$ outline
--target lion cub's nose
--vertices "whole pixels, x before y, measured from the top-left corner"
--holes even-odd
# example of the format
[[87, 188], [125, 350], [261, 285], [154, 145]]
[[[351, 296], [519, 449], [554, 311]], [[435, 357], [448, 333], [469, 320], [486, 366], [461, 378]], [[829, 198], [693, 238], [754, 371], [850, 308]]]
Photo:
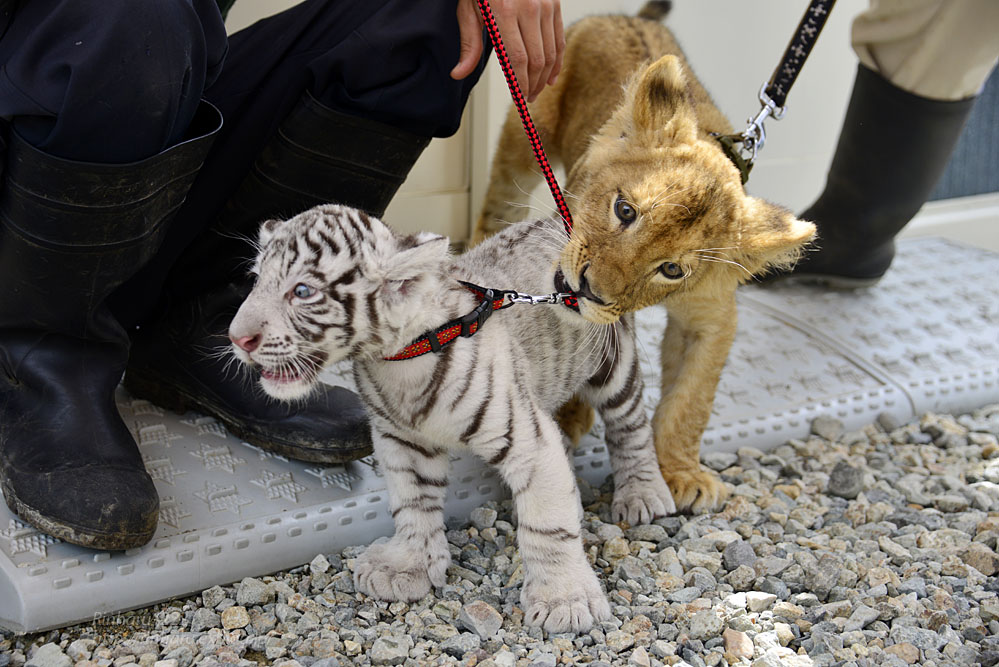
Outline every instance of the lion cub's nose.
[[247, 352], [253, 352], [259, 345], [261, 341], [261, 337], [259, 333], [252, 336], [248, 336], [236, 337], [230, 334], [230, 340], [240, 348]]
[[585, 266], [580, 276], [580, 285], [577, 294], [586, 298], [599, 305], [606, 305], [606, 303], [592, 292], [585, 274], [587, 269], [589, 268], [589, 264]]

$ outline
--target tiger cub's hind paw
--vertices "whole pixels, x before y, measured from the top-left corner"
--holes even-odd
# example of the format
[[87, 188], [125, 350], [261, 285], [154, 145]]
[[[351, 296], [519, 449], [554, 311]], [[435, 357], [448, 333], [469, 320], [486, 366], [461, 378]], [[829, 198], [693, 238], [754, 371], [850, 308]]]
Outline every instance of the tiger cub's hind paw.
[[671, 490], [678, 511], [696, 514], [719, 511], [731, 492], [729, 485], [722, 481], [716, 473], [704, 469], [692, 470], [671, 470], [661, 469], [662, 475]]

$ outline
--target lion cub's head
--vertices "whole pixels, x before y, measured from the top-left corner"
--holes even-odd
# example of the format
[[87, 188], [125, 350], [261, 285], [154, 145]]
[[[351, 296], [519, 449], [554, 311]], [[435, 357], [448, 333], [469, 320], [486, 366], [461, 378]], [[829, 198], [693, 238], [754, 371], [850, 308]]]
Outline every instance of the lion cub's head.
[[699, 127], [681, 63], [676, 57], [668, 54], [638, 73], [627, 87], [624, 100], [570, 172], [568, 189], [576, 196], [573, 233], [561, 257], [560, 267], [569, 286], [581, 294], [580, 310], [588, 320], [606, 324], [629, 312], [666, 300], [674, 293], [731, 292], [736, 285], [775, 266], [791, 264], [816, 231], [813, 224], [795, 218], [788, 210], [745, 194], [738, 171], [705, 129]]

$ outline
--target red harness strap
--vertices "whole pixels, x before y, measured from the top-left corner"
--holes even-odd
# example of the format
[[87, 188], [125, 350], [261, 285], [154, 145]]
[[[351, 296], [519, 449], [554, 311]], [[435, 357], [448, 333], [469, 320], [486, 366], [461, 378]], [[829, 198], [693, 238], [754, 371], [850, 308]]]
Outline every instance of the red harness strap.
[[488, 0], [477, 0], [481, 15], [500, 64], [536, 159], [543, 173], [563, 221], [567, 235], [571, 235], [572, 225], [572, 218], [561, 189], [555, 177], [543, 147], [542, 142], [528, 110], [527, 103], [521, 90], [504, 46]]
[[383, 358], [387, 360], [405, 360], [431, 353], [436, 353], [459, 337], [469, 337], [478, 331], [491, 313], [514, 304], [506, 300], [507, 292], [499, 290], [483, 288], [463, 281], [458, 281], [467, 289], [477, 295], [480, 302], [473, 311], [459, 318], [450, 321], [416, 339], [394, 356]]

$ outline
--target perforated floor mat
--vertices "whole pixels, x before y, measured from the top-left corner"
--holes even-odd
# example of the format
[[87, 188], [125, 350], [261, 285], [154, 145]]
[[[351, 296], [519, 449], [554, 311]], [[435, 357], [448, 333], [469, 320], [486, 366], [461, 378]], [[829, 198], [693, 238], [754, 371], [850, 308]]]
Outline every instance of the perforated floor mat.
[[[368, 542], [393, 530], [379, 468], [372, 459], [327, 468], [291, 461], [265, 452], [228, 435], [215, 419], [195, 414], [177, 415], [120, 392], [118, 406], [133, 432], [161, 496], [160, 522], [155, 538], [143, 548], [121, 553], [98, 552], [68, 545], [28, 527], [0, 504], [0, 625], [20, 632], [56, 627], [194, 592], [205, 588], [306, 563], [317, 554]], [[876, 288], [842, 293], [803, 287], [744, 288], [739, 292], [739, 330], [719, 387], [712, 417], [703, 440], [703, 451], [732, 451], [744, 445], [766, 449], [807, 434], [811, 420], [820, 413], [835, 416], [854, 429], [887, 412], [903, 420], [926, 411], [960, 412], [999, 400], [999, 255], [937, 239], [900, 242], [898, 258], [889, 274]], [[486, 500], [505, 494], [499, 479], [471, 456], [454, 459], [447, 514], [459, 518]], [[649, 410], [658, 401], [658, 343], [666, 321], [665, 309], [652, 307], [638, 315]], [[591, 483], [601, 483], [610, 470], [597, 428], [575, 455], [576, 470]], [[344, 366], [326, 375], [329, 382], [351, 386]]]

